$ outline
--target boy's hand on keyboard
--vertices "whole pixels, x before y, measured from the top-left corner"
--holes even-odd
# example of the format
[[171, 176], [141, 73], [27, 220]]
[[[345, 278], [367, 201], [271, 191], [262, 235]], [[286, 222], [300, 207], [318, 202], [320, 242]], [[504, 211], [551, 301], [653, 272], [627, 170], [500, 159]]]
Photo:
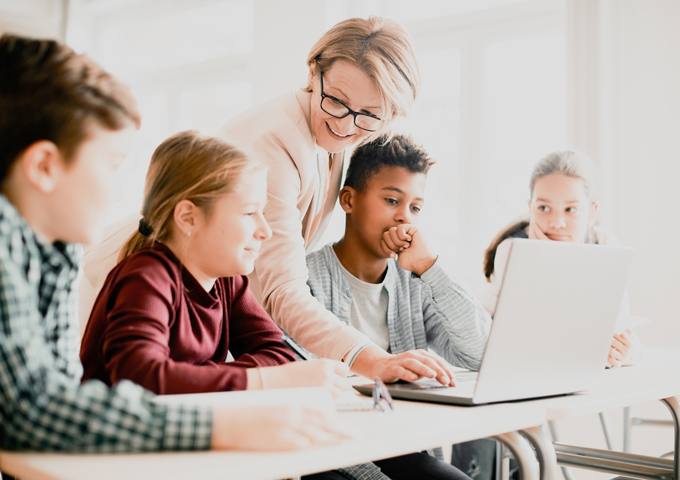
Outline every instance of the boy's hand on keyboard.
[[375, 376], [379, 376], [384, 382], [394, 382], [398, 380], [403, 380], [411, 382], [424, 378], [436, 378], [442, 385], [455, 386], [455, 377], [453, 371], [449, 365], [436, 358], [425, 350], [416, 349], [395, 355], [390, 355], [377, 361], [375, 365], [377, 371]]

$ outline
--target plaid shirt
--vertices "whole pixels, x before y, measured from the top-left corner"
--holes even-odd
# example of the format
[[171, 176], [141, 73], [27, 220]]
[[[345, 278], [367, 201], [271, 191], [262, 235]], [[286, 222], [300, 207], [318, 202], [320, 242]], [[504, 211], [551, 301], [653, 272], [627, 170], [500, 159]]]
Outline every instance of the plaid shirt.
[[130, 381], [121, 381], [111, 388], [98, 381], [91, 381], [81, 384], [82, 366], [78, 358], [79, 340], [75, 302], [76, 279], [78, 272], [78, 246], [58, 242], [51, 244], [36, 235], [4, 195], [0, 196], [0, 448], [11, 450], [20, 449], [85, 452], [118, 452], [209, 448], [212, 431], [212, 411], [206, 408], [158, 405], [153, 402], [154, 395]]

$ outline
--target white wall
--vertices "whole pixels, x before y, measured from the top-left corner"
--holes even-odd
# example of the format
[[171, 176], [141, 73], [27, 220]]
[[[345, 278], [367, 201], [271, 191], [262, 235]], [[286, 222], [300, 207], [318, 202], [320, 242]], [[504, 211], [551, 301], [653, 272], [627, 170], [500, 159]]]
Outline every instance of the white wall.
[[18, 33], [28, 36], [58, 38], [63, 38], [65, 26], [63, 12], [63, 0], [0, 0], [0, 35], [6, 32]]
[[[567, 0], [567, 30], [569, 85], [569, 143], [593, 156], [598, 161], [600, 173], [602, 224], [617, 234], [623, 244], [637, 248], [629, 281], [632, 314], [650, 317], [652, 323], [638, 328], [637, 332], [647, 346], [680, 348], [680, 323], [677, 319], [676, 301], [680, 296], [680, 279], [676, 271], [680, 265], [680, 252], [676, 246], [680, 237], [680, 195], [677, 185], [680, 174], [680, 154], [678, 148], [680, 133], [680, 15], [680, 3], [675, 0]], [[596, 415], [558, 423], [564, 442], [605, 449], [604, 438]], [[673, 448], [672, 428], [642, 426], [633, 428], [632, 452], [659, 456]], [[633, 407], [634, 414], [658, 418], [671, 418], [659, 401]], [[617, 450], [622, 447], [622, 410], [609, 412]], [[607, 479], [612, 475], [582, 470], [571, 470], [578, 480]]]
[[599, 161], [601, 185], [601, 208], [603, 224], [617, 234], [624, 245], [637, 248], [629, 282], [632, 314], [650, 317], [653, 323], [638, 328], [639, 335], [647, 345], [661, 347], [680, 347], [680, 323], [677, 319], [676, 301], [680, 295], [680, 251], [677, 246], [680, 235], [680, 194], [677, 186], [680, 175], [680, 155], [678, 147], [680, 132], [680, 25], [680, 3], [675, 0], [569, 0], [568, 5], [568, 40], [571, 71], [570, 105], [571, 145], [592, 154]]

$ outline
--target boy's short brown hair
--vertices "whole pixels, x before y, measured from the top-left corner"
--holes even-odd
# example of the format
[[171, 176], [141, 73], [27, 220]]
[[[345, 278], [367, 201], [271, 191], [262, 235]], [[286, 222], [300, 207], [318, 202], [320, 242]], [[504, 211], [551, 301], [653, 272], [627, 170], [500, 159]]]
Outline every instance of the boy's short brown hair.
[[70, 48], [56, 41], [32, 39], [5, 33], [0, 40], [0, 183], [6, 178], [14, 162], [24, 150], [37, 141], [44, 140], [52, 141], [59, 149], [66, 162], [70, 161], [78, 148], [88, 135], [87, 126], [93, 120], [103, 127], [113, 130], [123, 129], [127, 124], [134, 124], [137, 129], [140, 125], [140, 116], [137, 104], [129, 89], [87, 56], [83, 54], [77, 54]]

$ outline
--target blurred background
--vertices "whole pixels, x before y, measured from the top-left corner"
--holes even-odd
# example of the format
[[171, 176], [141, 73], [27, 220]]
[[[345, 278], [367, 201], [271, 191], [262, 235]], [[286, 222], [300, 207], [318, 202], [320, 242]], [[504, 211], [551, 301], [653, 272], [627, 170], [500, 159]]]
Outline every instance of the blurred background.
[[[168, 135], [191, 127], [212, 135], [228, 120], [251, 106], [305, 85], [307, 76], [305, 61], [309, 49], [324, 31], [346, 17], [388, 16], [402, 24], [414, 38], [423, 80], [422, 93], [409, 117], [396, 126], [422, 142], [437, 162], [430, 175], [422, 222], [450, 271], [478, 288], [483, 282], [482, 253], [499, 229], [526, 210], [529, 174], [534, 163], [549, 151], [572, 147], [587, 152], [595, 161], [599, 169], [601, 225], [617, 234], [623, 244], [637, 248], [629, 286], [632, 313], [653, 320], [636, 331], [648, 347], [680, 347], [680, 324], [675, 300], [680, 296], [679, 214], [680, 64], [680, 2], [674, 0], [257, 0], [0, 0], [0, 31], [64, 40], [79, 52], [86, 52], [131, 87], [142, 109], [143, 123], [130, 157], [123, 166], [125, 197], [110, 213], [110, 223], [140, 208], [144, 177], [152, 151]], [[670, 429], [636, 428], [632, 443], [638, 452], [656, 454], [672, 449]], [[571, 435], [600, 447], [604, 444], [595, 419], [580, 419], [563, 427], [565, 440]], [[344, 217], [336, 211], [324, 243], [338, 239], [344, 227]], [[642, 406], [639, 410], [666, 415], [658, 406]], [[619, 446], [621, 417], [612, 417]], [[578, 478], [598, 478], [598, 474], [578, 471]]]

